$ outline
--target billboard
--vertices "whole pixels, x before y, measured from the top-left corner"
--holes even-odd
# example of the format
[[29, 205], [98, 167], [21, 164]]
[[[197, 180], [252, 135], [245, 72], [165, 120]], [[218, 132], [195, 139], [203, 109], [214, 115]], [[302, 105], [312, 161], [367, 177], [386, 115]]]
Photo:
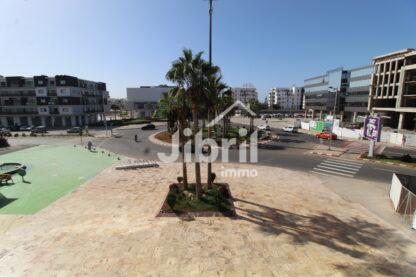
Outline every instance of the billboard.
[[368, 140], [379, 141], [381, 129], [381, 121], [380, 117], [376, 116], [367, 116], [364, 123], [364, 131], [363, 133], [364, 137], [368, 139]]
[[312, 121], [308, 122], [310, 123], [310, 130], [316, 131], [320, 131], [319, 132], [323, 130], [324, 128], [324, 122], [322, 121]]

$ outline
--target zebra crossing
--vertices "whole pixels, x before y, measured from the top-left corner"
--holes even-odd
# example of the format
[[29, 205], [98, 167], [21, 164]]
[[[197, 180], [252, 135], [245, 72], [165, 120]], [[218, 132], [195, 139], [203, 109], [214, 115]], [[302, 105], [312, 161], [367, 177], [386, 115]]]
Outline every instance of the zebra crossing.
[[347, 160], [343, 159], [335, 158], [330, 158], [323, 161], [315, 167], [313, 169], [311, 172], [321, 175], [327, 175], [353, 178], [360, 170], [364, 163], [360, 161]]

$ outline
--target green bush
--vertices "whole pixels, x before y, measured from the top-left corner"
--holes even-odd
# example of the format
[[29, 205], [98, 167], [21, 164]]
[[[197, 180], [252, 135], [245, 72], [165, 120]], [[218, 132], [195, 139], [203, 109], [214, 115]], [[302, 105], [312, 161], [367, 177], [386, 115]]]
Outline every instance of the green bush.
[[1, 136], [0, 139], [0, 148], [8, 147], [10, 146], [6, 138]]
[[400, 159], [402, 162], [411, 163], [413, 160], [411, 156], [407, 154], [405, 155], [403, 155]]
[[176, 195], [175, 193], [170, 191], [167, 196], [167, 203], [169, 206], [169, 207], [173, 209], [174, 205], [175, 207], [176, 202], [177, 198], [176, 200]]

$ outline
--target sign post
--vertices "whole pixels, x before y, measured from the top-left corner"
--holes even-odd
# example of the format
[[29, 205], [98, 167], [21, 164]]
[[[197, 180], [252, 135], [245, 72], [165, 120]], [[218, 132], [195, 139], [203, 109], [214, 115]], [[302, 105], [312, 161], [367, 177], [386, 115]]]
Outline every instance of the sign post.
[[374, 155], [375, 142], [379, 141], [380, 140], [381, 128], [381, 119], [379, 116], [375, 116], [371, 115], [372, 116], [368, 116], [365, 118], [364, 127], [364, 132], [363, 137], [368, 139], [369, 141], [369, 148], [368, 157], [373, 157]]

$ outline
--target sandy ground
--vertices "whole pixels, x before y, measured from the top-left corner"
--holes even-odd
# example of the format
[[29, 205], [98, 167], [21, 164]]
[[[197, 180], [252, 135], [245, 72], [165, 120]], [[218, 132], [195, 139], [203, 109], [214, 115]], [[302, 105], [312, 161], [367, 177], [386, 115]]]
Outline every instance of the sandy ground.
[[[177, 276], [239, 276], [243, 275], [278, 276], [362, 276], [391, 275], [412, 276], [416, 269], [416, 250], [414, 241], [361, 206], [345, 201], [323, 186], [318, 178], [312, 175], [271, 167], [249, 167], [257, 170], [258, 177], [221, 177], [221, 164], [213, 165], [220, 181], [229, 182], [235, 201], [238, 218], [199, 218], [189, 221], [173, 218], [155, 218], [169, 186], [180, 173], [181, 164], [170, 164], [155, 168], [133, 171], [119, 171], [109, 168], [72, 192], [34, 215], [25, 217], [0, 236], [0, 276], [129, 276], [146, 275]], [[242, 168], [248, 165], [227, 164], [227, 168]]]

